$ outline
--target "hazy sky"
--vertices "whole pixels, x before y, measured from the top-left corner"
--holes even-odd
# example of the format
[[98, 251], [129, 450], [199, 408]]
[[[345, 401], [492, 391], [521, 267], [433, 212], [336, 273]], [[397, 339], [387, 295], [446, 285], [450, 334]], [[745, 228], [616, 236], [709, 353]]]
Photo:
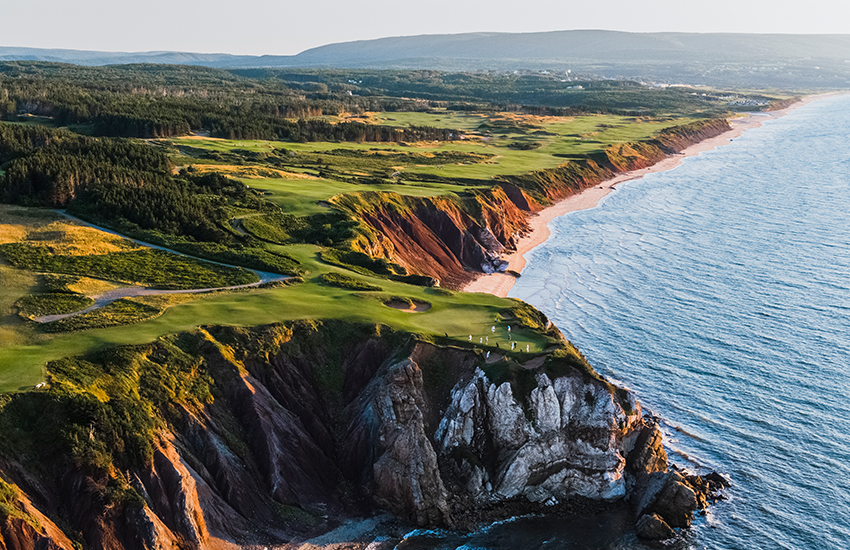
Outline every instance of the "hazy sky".
[[249, 54], [293, 54], [323, 44], [388, 36], [486, 31], [521, 32], [578, 29], [604, 29], [643, 32], [667, 31], [706, 32], [850, 33], [850, 5], [841, 0], [683, 0], [421, 0], [185, 0], [0, 0], [0, 45], [114, 51], [168, 50]]

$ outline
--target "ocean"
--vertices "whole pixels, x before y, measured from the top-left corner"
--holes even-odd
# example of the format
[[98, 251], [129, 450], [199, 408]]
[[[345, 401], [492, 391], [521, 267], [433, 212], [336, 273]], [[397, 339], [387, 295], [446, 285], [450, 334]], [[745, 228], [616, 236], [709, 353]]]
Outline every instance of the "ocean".
[[[843, 549], [850, 546], [850, 176], [850, 96], [834, 96], [809, 103], [744, 134], [727, 145], [684, 160], [679, 167], [623, 184], [595, 208], [565, 215], [550, 223], [551, 238], [526, 256], [528, 264], [510, 295], [540, 307], [604, 376], [635, 391], [643, 407], [662, 417], [670, 462], [701, 472], [716, 469], [732, 481], [726, 498], [696, 520], [693, 527], [668, 549]], [[521, 518], [463, 538], [446, 535], [412, 537], [406, 547], [517, 549], [554, 548], [650, 549], [634, 536], [629, 518], [615, 513], [569, 522], [540, 518]]]

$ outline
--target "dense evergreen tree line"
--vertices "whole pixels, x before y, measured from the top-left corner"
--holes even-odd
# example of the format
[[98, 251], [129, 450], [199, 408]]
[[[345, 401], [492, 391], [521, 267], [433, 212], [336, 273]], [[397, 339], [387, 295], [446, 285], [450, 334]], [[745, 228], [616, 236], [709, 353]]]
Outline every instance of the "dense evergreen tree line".
[[295, 141], [386, 141], [436, 139], [447, 139], [451, 131], [427, 128], [395, 128], [357, 123], [332, 124], [316, 118], [325, 115], [337, 115], [343, 112], [360, 113], [368, 110], [427, 109], [431, 105], [395, 98], [385, 100], [348, 95], [348, 90], [340, 88], [330, 93], [324, 84], [315, 92], [305, 92], [273, 80], [261, 82], [206, 68], [161, 66], [82, 67], [42, 63], [0, 62], [0, 118], [14, 119], [23, 114], [47, 116], [60, 126], [87, 124], [92, 133], [102, 136], [152, 138], [184, 135], [192, 131], [208, 130], [214, 137]]
[[226, 186], [205, 186], [190, 178], [156, 178], [140, 186], [98, 182], [84, 188], [75, 201], [70, 204], [69, 211], [85, 219], [94, 220], [114, 226], [117, 221], [127, 221], [142, 229], [159, 231], [166, 234], [187, 236], [199, 241], [228, 242], [233, 238], [221, 228], [226, 221], [226, 214], [220, 207], [227, 203], [223, 187], [239, 198], [240, 193], [233, 193], [233, 187], [241, 188], [243, 197], [246, 190], [243, 184], [218, 176], [227, 181]]
[[95, 135], [122, 137], [168, 137], [206, 129], [215, 137], [290, 141], [440, 139], [445, 130], [419, 128], [417, 136], [400, 137], [401, 128], [389, 129], [354, 123], [339, 127], [315, 119], [322, 116], [373, 111], [425, 111], [435, 108], [520, 111], [534, 114], [569, 115], [593, 112], [620, 114], [717, 113], [727, 108], [710, 95], [697, 95], [685, 88], [654, 89], [635, 82], [577, 79], [564, 74], [522, 73], [450, 73], [435, 71], [317, 70], [249, 69], [227, 71], [200, 67], [145, 65], [90, 67], [36, 62], [0, 62], [0, 118], [11, 119], [25, 113], [52, 117], [57, 125], [87, 124]]
[[724, 112], [729, 108], [711, 94], [695, 94], [692, 89], [678, 87], [658, 88], [627, 80], [604, 80], [588, 75], [546, 71], [504, 72], [449, 72], [430, 70], [379, 70], [357, 69], [350, 70], [272, 69], [233, 69], [231, 74], [252, 78], [262, 82], [277, 82], [289, 86], [302, 85], [327, 86], [328, 90], [347, 89], [360, 97], [378, 97], [386, 100], [391, 97], [414, 99], [455, 110], [497, 110], [568, 116], [585, 113], [640, 114]]
[[169, 179], [170, 161], [166, 155], [145, 144], [124, 139], [101, 139], [78, 135], [68, 131], [32, 126], [0, 124], [0, 164], [5, 165], [0, 196], [5, 201], [64, 207], [86, 186], [97, 183], [130, 187], [140, 187]]
[[68, 208], [88, 219], [103, 221], [121, 219], [129, 221], [144, 229], [158, 230], [169, 234], [190, 236], [198, 240], [219, 242], [227, 240], [228, 236], [220, 227], [225, 214], [219, 211], [220, 206], [230, 200], [245, 201], [256, 200], [241, 183], [216, 174], [172, 176], [170, 160], [165, 154], [145, 143], [126, 139], [95, 138], [79, 135], [63, 130], [0, 123], [0, 162], [5, 161], [0, 196], [4, 201]]

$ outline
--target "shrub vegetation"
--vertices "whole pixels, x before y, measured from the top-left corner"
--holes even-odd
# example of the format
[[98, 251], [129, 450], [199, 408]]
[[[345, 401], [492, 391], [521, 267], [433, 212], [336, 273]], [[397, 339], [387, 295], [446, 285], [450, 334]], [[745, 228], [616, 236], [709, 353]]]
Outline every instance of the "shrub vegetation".
[[47, 294], [36, 294], [26, 296], [17, 301], [15, 305], [19, 308], [19, 314], [26, 318], [33, 318], [42, 316], [72, 313], [86, 308], [94, 304], [94, 300], [88, 297], [73, 294], [59, 293], [49, 293]]
[[84, 275], [145, 285], [165, 289], [209, 288], [249, 284], [259, 280], [255, 274], [241, 269], [213, 264], [155, 249], [144, 249], [127, 252], [119, 252], [106, 255], [74, 256], [51, 255], [47, 248], [20, 243], [0, 244], [0, 255], [17, 267], [32, 270], [74, 275]]

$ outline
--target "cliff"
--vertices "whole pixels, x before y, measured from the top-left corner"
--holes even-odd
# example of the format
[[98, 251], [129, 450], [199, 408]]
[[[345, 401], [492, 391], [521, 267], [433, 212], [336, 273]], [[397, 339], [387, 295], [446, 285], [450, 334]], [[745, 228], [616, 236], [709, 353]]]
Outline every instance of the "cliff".
[[507, 268], [507, 262], [499, 258], [504, 251], [515, 249], [516, 237], [529, 228], [525, 217], [542, 207], [596, 185], [618, 174], [651, 166], [666, 157], [699, 142], [731, 130], [726, 119], [708, 119], [665, 129], [649, 141], [618, 144], [584, 158], [569, 161], [555, 168], [499, 178], [491, 189], [464, 193], [457, 198], [441, 197], [418, 198], [389, 193], [357, 193], [340, 195], [331, 200], [336, 206], [364, 223], [367, 228], [353, 244], [355, 249], [373, 256], [386, 258], [413, 273], [433, 277], [444, 287], [459, 288], [481, 273], [490, 273]]
[[[390, 193], [369, 192], [339, 195], [333, 198], [334, 204], [360, 219], [370, 230], [355, 246], [358, 250], [374, 255], [382, 255], [405, 268], [410, 272], [435, 278], [444, 286], [451, 288], [461, 287], [472, 278], [471, 272], [493, 272], [508, 264], [498, 258], [504, 250], [514, 248], [517, 235], [528, 229], [524, 212], [503, 188], [495, 187], [486, 191], [474, 193], [461, 200], [444, 197], [413, 197]], [[529, 198], [528, 205], [534, 204]]]
[[578, 351], [566, 342], [547, 355], [504, 357], [488, 363], [480, 351], [436, 345], [383, 327], [301, 321], [255, 328], [207, 327], [136, 346], [50, 363], [46, 389], [3, 397], [0, 415], [1, 449], [0, 548], [222, 548], [280, 546], [329, 529], [344, 518], [368, 516], [383, 509], [415, 525], [469, 527], [482, 519], [502, 517], [506, 510], [548, 510], [579, 498], [612, 501], [630, 497], [649, 537], [666, 538], [704, 505], [711, 480], [668, 472], [659, 431], [627, 390], [616, 388], [595, 373]]

